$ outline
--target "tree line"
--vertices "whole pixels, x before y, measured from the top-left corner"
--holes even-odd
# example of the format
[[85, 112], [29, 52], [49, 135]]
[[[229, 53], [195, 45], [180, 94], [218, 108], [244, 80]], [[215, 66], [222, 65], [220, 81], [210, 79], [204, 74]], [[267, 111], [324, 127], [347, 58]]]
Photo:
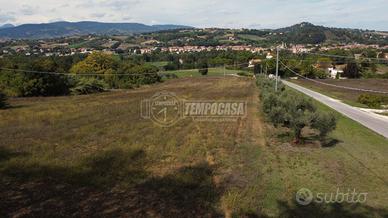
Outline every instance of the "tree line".
[[270, 122], [276, 127], [283, 127], [289, 129], [293, 136], [295, 144], [300, 144], [302, 141], [302, 130], [305, 128], [309, 128], [318, 131], [318, 135], [321, 142], [325, 146], [328, 134], [336, 128], [337, 120], [333, 113], [323, 111], [317, 108], [310, 98], [307, 97], [302, 94], [292, 90], [287, 89], [280, 81], [278, 87], [278, 91], [275, 91], [275, 80], [271, 80], [264, 76], [258, 76], [257, 83], [261, 90], [260, 95], [263, 111]]
[[74, 94], [85, 94], [105, 89], [124, 88], [130, 88], [146, 84], [150, 84], [160, 82], [161, 78], [158, 74], [159, 68], [150, 65], [99, 52], [97, 52], [87, 55], [79, 55], [64, 57], [30, 57], [16, 56], [0, 59], [0, 90], [8, 96], [54, 96]]

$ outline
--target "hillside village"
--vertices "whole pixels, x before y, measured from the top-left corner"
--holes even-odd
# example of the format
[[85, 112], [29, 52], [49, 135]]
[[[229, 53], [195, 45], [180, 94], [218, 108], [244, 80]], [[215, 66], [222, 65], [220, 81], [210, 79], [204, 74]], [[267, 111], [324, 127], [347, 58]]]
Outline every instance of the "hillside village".
[[[242, 29], [219, 29], [213, 28], [173, 30], [150, 33], [110, 36], [96, 35], [74, 36], [58, 38], [37, 40], [15, 39], [0, 38], [0, 57], [16, 54], [31, 56], [68, 56], [76, 54], [86, 54], [95, 51], [101, 51], [112, 54], [149, 54], [156, 51], [163, 52], [178, 53], [212, 51], [246, 51], [254, 53], [267, 53], [275, 50], [276, 46], [280, 44], [282, 48], [295, 54], [299, 54], [312, 51], [349, 50], [376, 49], [379, 53], [377, 58], [388, 58], [388, 43], [387, 34], [383, 32], [372, 32], [355, 30], [335, 29], [326, 28], [305, 23], [290, 27], [271, 31], [250, 30]], [[345, 34], [349, 38], [333, 36], [335, 35]]]
[[[248, 51], [254, 53], [270, 52], [275, 50], [276, 46], [261, 47], [250, 45], [230, 45], [208, 46], [185, 45], [181, 46], [168, 46], [158, 45], [158, 41], [154, 41], [153, 45], [148, 45], [144, 43], [138, 44], [131, 44], [111, 38], [106, 40], [91, 36], [86, 38], [82, 37], [78, 38], [86, 41], [84, 42], [97, 41], [102, 45], [95, 46], [95, 45], [84, 46], [76, 45], [61, 41], [55, 42], [40, 40], [36, 42], [14, 41], [8, 41], [0, 43], [1, 47], [0, 54], [0, 58], [5, 55], [10, 55], [17, 54], [29, 56], [33, 55], [40, 56], [67, 56], [77, 54], [83, 54], [90, 53], [93, 51], [101, 51], [112, 54], [121, 54], [125, 53], [130, 54], [148, 54], [157, 51], [175, 53], [197, 52], [210, 51], [225, 51], [229, 50], [236, 51]], [[353, 43], [351, 44], [325, 45], [321, 46], [320, 45], [284, 44], [280, 47], [295, 54], [306, 53], [312, 51], [328, 51], [336, 49], [346, 50], [359, 49], [374, 49], [381, 50], [378, 57], [388, 59], [388, 52], [383, 52], [384, 50], [388, 50], [388, 46], [370, 45]]]

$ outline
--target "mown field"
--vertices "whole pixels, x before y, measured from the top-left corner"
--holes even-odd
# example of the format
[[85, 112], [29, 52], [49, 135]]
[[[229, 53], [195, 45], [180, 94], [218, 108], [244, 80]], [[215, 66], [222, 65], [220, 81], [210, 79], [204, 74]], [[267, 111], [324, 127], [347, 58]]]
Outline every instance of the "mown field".
[[[340, 88], [329, 86], [322, 84], [316, 83], [308, 80], [302, 79], [297, 80], [293, 80], [289, 81], [297, 84], [329, 96], [343, 101], [343, 102], [354, 106], [361, 107], [367, 107], [369, 106], [357, 102], [358, 98], [361, 94], [365, 94], [365, 92]], [[330, 84], [362, 89], [368, 89], [372, 90], [388, 92], [388, 79], [354, 79], [340, 80], [326, 79], [321, 81]], [[374, 94], [373, 92], [368, 94]]]
[[[10, 99], [12, 108], [0, 111], [0, 216], [40, 217], [97, 216], [144, 217], [358, 217], [383, 217], [388, 215], [388, 174], [388, 141], [350, 120], [339, 115], [338, 129], [331, 135], [332, 142], [329, 147], [322, 148], [313, 146], [301, 147], [282, 141], [281, 133], [269, 126], [260, 112], [259, 91], [253, 80], [247, 78], [221, 77], [203, 77], [172, 80], [159, 84], [134, 90], [113, 92], [87, 96]], [[195, 122], [187, 118], [168, 128], [163, 128], [140, 117], [140, 102], [160, 91], [172, 91], [182, 98], [194, 100], [248, 100], [248, 117], [236, 122]], [[338, 189], [355, 189], [359, 192], [368, 192], [368, 201], [362, 205], [334, 204], [314, 204], [302, 206], [295, 203], [295, 192], [304, 187], [316, 192], [334, 192]]]

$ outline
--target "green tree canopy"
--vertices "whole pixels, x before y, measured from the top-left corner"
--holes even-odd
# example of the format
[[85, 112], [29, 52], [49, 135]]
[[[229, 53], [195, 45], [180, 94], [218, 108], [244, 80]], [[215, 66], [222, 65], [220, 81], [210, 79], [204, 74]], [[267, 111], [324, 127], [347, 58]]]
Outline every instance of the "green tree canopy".
[[71, 68], [70, 72], [74, 74], [110, 74], [115, 73], [118, 67], [118, 62], [112, 55], [101, 53], [103, 52], [97, 52], [90, 54], [86, 59], [76, 64]]

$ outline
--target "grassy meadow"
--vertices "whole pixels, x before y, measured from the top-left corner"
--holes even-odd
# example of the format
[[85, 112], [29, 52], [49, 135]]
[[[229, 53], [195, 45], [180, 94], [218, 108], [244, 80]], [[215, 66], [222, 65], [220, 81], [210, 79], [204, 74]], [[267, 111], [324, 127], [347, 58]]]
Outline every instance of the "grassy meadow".
[[[241, 70], [239, 70], [225, 69], [225, 72], [223, 68], [209, 68], [208, 71], [208, 77], [213, 77], [224, 76], [224, 73], [228, 75], [233, 74], [243, 73], [247, 73], [247, 71]], [[177, 70], [175, 71], [166, 71], [166, 73], [170, 73], [175, 74], [178, 78], [193, 77], [202, 77], [202, 75], [197, 71], [199, 70]]]
[[[358, 124], [338, 114], [338, 127], [330, 136], [332, 141], [325, 147], [311, 145], [305, 146], [295, 146], [287, 142], [285, 133], [280, 132], [266, 123], [260, 109], [259, 92], [254, 80], [248, 78], [222, 77], [195, 77], [172, 80], [159, 84], [126, 91], [115, 91], [88, 96], [19, 98], [11, 99], [12, 108], [0, 111], [0, 216], [40, 217], [51, 216], [61, 217], [76, 216], [161, 217], [358, 217], [383, 217], [388, 215], [388, 174], [388, 141]], [[235, 122], [196, 122], [185, 118], [169, 128], [164, 128], [140, 117], [140, 102], [160, 91], [175, 92], [179, 98], [194, 100], [246, 100], [248, 104], [248, 117]], [[308, 188], [314, 192], [334, 192], [338, 189], [355, 189], [359, 192], [369, 192], [366, 204], [313, 204], [302, 206], [295, 203], [295, 193], [301, 188]], [[324, 110], [329, 110], [326, 106], [319, 105]]]

